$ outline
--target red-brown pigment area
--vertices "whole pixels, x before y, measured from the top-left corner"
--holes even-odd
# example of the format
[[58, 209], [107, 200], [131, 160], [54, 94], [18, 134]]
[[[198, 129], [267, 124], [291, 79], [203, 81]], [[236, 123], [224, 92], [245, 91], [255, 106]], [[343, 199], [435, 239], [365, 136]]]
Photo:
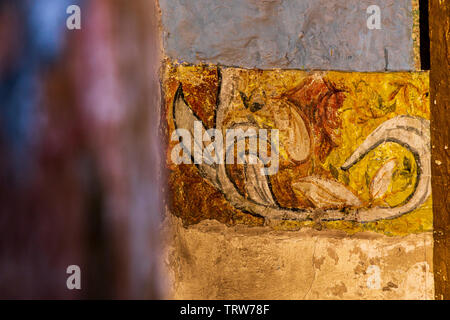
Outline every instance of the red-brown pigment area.
[[[331, 178], [331, 174], [322, 168], [318, 163], [324, 160], [338, 142], [339, 136], [334, 132], [341, 124], [338, 114], [338, 109], [342, 106], [345, 94], [323, 78], [311, 78], [307, 79], [299, 86], [290, 90], [278, 98], [293, 104], [303, 112], [311, 132], [314, 148], [312, 157], [303, 163], [297, 163], [281, 160], [279, 172], [269, 178], [274, 196], [279, 205], [285, 208], [310, 208], [314, 206], [305, 198], [293, 192], [292, 182], [312, 174]], [[239, 211], [229, 204], [222, 193], [202, 178], [194, 165], [184, 165], [176, 166], [168, 160], [167, 164], [170, 170], [169, 177], [169, 206], [173, 214], [181, 218], [185, 225], [195, 224], [205, 219], [214, 219], [229, 225], [240, 223], [252, 225], [263, 225], [263, 218]], [[194, 112], [205, 124], [207, 128], [214, 127], [215, 110], [219, 83], [217, 69], [209, 67], [205, 67], [200, 70], [192, 70], [191, 81], [182, 82], [185, 99]], [[169, 70], [169, 76], [166, 82], [166, 110], [169, 110], [168, 127], [169, 131], [173, 130], [172, 107], [174, 95], [180, 83], [177, 79], [176, 68]], [[228, 174], [241, 194], [246, 197], [244, 184], [245, 180], [243, 165], [226, 165]], [[170, 159], [169, 152], [166, 159]]]
[[324, 161], [326, 157], [337, 144], [339, 138], [334, 131], [341, 126], [341, 122], [338, 115], [338, 109], [342, 106], [345, 96], [344, 92], [336, 88], [333, 84], [322, 78], [310, 78], [297, 87], [288, 91], [284, 96], [291, 102], [297, 106], [307, 116], [313, 131], [315, 153], [318, 157], [320, 161]]
[[[176, 165], [171, 162], [169, 147], [166, 156], [166, 164], [169, 170], [168, 177], [169, 192], [168, 197], [168, 206], [172, 213], [183, 220], [184, 225], [192, 225], [206, 219], [214, 219], [228, 225], [233, 225], [238, 223], [257, 226], [263, 225], [264, 219], [236, 209], [229, 204], [222, 193], [201, 177], [196, 166], [192, 164], [186, 164]], [[193, 70], [189, 77], [190, 81], [182, 81], [183, 92], [186, 101], [198, 118], [209, 128], [215, 127], [215, 112], [219, 82], [217, 69], [205, 66], [198, 70]], [[168, 76], [164, 86], [165, 90], [164, 94], [165, 98], [167, 123], [164, 129], [168, 146], [171, 133], [174, 128], [172, 113], [173, 100], [176, 91], [181, 82], [178, 78], [176, 68], [171, 68], [168, 72]]]
[[167, 103], [172, 104], [174, 95], [180, 84], [182, 84], [183, 91], [185, 100], [191, 108], [196, 116], [203, 122], [206, 128], [213, 128], [215, 125], [215, 114], [219, 82], [218, 77], [218, 72], [217, 68], [203, 66], [190, 73], [189, 76], [193, 81], [184, 81], [181, 83], [177, 78], [176, 67], [169, 70], [168, 80], [166, 84], [166, 90], [165, 94], [167, 101]]
[[206, 219], [214, 219], [228, 225], [233, 225], [239, 223], [258, 226], [263, 225], [264, 219], [260, 217], [256, 217], [233, 208], [227, 201], [222, 193], [212, 186], [201, 177], [197, 169], [194, 165], [185, 165], [183, 164], [171, 170], [169, 181], [170, 194], [169, 207], [172, 213], [176, 216], [182, 218], [184, 225], [191, 225]]

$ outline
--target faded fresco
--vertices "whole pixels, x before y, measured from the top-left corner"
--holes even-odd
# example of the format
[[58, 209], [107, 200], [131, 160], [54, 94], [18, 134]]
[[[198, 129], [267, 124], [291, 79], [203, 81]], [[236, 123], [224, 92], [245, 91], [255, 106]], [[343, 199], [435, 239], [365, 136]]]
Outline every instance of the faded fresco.
[[[372, 73], [310, 72], [294, 70], [250, 70], [212, 66], [195, 66], [167, 63], [163, 74], [163, 87], [165, 103], [164, 119], [167, 141], [166, 163], [169, 169], [169, 193], [168, 206], [171, 213], [181, 219], [185, 225], [192, 225], [206, 219], [214, 219], [227, 225], [245, 224], [255, 226], [269, 225], [278, 230], [296, 230], [309, 225], [317, 229], [340, 229], [350, 233], [369, 230], [389, 235], [404, 235], [432, 230], [432, 219], [430, 178], [429, 103], [428, 73]], [[193, 131], [193, 121], [202, 121], [203, 131], [214, 128], [223, 131], [228, 128], [279, 129], [279, 164], [276, 173], [265, 176], [255, 169], [264, 165], [230, 164], [174, 164], [171, 159], [172, 150], [181, 143], [170, 138], [177, 127]]]

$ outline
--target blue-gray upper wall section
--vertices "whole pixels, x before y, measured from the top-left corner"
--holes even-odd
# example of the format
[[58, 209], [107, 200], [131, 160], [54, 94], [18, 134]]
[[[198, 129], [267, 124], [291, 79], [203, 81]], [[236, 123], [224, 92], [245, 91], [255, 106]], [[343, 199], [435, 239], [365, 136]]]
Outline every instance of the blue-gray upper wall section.
[[[200, 63], [217, 64], [247, 68], [270, 69], [274, 68], [361, 71], [395, 71], [414, 70], [411, 0], [222, 0], [160, 0], [164, 38], [165, 54], [172, 59], [195, 64]], [[375, 4], [381, 8], [381, 30], [370, 30], [367, 26], [368, 13], [366, 8]]]

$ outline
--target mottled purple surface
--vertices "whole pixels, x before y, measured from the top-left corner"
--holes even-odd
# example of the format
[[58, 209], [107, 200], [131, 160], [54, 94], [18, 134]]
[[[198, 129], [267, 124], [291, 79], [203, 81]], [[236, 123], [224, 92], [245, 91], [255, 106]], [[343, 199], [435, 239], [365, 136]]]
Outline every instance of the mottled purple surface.
[[[281, 68], [368, 71], [401, 70], [414, 70], [413, 52], [411, 0], [341, 0], [337, 1], [317, 0], [160, 0], [164, 32], [164, 42], [165, 52], [170, 58], [190, 63], [206, 63], [219, 64], [249, 68]], [[381, 30], [368, 30], [366, 9], [374, 3], [381, 8]]]

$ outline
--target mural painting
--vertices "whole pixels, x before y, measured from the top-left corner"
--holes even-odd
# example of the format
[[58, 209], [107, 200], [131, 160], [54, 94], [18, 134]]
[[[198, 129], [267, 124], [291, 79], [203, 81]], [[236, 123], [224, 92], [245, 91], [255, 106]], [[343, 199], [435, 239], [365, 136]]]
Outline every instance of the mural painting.
[[[168, 205], [171, 213], [181, 218], [185, 225], [192, 225], [206, 219], [215, 219], [225, 224], [268, 225], [280, 230], [296, 230], [306, 226], [344, 230], [350, 233], [369, 230], [389, 235], [402, 235], [432, 230], [428, 72], [383, 73], [309, 72], [297, 70], [253, 70], [206, 65], [190, 65], [167, 62], [163, 82], [167, 146], [166, 163], [170, 171]], [[203, 141], [197, 150], [210, 150], [214, 137], [207, 135], [219, 131], [224, 138], [228, 129], [240, 129], [247, 134], [244, 154], [232, 152], [235, 160], [243, 155], [243, 161], [227, 161], [230, 150], [225, 149], [221, 161], [194, 161], [193, 141], [180, 140], [174, 129], [184, 129], [195, 135], [195, 124], [200, 124]], [[193, 159], [180, 164], [173, 163], [173, 153], [180, 153]], [[261, 150], [261, 130], [263, 130], [266, 150]], [[252, 138], [259, 147], [258, 152], [252, 152]], [[262, 170], [274, 167], [274, 161], [277, 169], [269, 173]], [[225, 147], [226, 138], [219, 146]]]

